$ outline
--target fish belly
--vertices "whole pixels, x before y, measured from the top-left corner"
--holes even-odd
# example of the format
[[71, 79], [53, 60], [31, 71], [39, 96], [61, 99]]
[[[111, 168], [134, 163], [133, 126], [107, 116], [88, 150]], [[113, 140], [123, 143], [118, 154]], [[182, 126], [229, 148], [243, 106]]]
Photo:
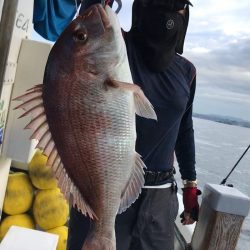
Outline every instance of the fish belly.
[[82, 195], [98, 217], [110, 218], [113, 223], [120, 204], [121, 194], [130, 176], [134, 162], [135, 142], [135, 117], [132, 103], [133, 99], [132, 93], [128, 93], [117, 89], [112, 89], [104, 90], [99, 87], [88, 87], [74, 83], [65, 95], [60, 94], [60, 89], [52, 91], [53, 95], [53, 102], [46, 107], [47, 116], [50, 129], [58, 151], [60, 155], [65, 168], [73, 182], [79, 189]]

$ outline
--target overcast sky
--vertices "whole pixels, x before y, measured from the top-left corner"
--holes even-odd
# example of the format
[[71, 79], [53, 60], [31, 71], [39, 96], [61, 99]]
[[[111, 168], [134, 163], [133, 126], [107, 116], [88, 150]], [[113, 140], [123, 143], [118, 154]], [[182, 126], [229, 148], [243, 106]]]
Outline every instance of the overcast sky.
[[[193, 0], [192, 2], [194, 7], [190, 7], [190, 21], [184, 49], [184, 56], [194, 63], [197, 69], [197, 88], [195, 100], [194, 110], [199, 113], [214, 114], [236, 117], [250, 121], [250, 13], [250, 0]], [[125, 30], [129, 30], [131, 23], [131, 9], [133, 0], [122, 0], [123, 4], [123, 8], [119, 14], [121, 25]]]
[[[201, 113], [207, 113], [224, 115], [242, 118], [250, 121], [250, 13], [250, 0], [205, 0], [192, 0], [193, 6], [190, 10], [190, 21], [188, 31], [186, 38], [184, 56], [193, 62], [197, 69], [197, 89], [195, 107], [195, 111]], [[123, 2], [123, 8], [119, 16], [122, 27], [126, 30], [130, 29], [131, 21], [131, 10], [132, 0], [127, 0]]]

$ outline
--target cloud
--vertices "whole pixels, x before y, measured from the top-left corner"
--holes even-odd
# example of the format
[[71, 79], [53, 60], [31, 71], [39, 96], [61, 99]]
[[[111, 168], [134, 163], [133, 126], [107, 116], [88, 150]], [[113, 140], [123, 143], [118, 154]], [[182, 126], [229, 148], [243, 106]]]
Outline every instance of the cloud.
[[130, 29], [132, 16], [132, 6], [133, 0], [124, 0], [126, 1], [122, 1], [123, 5], [123, 6], [119, 14], [118, 15], [122, 28], [127, 31]]
[[[250, 17], [249, 13], [250, 5], [249, 0], [242, 0], [238, 1], [232, 0], [208, 0], [204, 1], [198, 0], [192, 0], [194, 7], [190, 7], [190, 19], [188, 32], [186, 38], [184, 55], [194, 63], [197, 69], [198, 74], [197, 79], [198, 86], [205, 87], [210, 90], [215, 87], [220, 89], [221, 92], [225, 91], [237, 94], [246, 94], [250, 95], [250, 59], [249, 61], [250, 50]], [[119, 14], [119, 18], [122, 26], [125, 30], [129, 30], [131, 23], [131, 7], [134, 0], [123, 1], [123, 9]], [[228, 95], [229, 99], [233, 99], [232, 95]], [[198, 95], [200, 94], [198, 90]]]
[[207, 33], [208, 32], [220, 30], [219, 31], [224, 34], [238, 35], [247, 33], [250, 34], [250, 30], [245, 28], [249, 26], [250, 22], [249, 13], [249, 6], [250, 8], [249, 0], [242, 0], [238, 1], [232, 0], [219, 0], [221, 1], [213, 0], [202, 1], [198, 0], [193, 0], [194, 7], [191, 10], [191, 28], [194, 32], [198, 30], [199, 32], [202, 28], [206, 28]]
[[[250, 20], [249, 12], [250, 4], [249, 0], [233, 1], [235, 0], [209, 0], [205, 1], [193, 0], [194, 7], [191, 9], [189, 30], [186, 38], [185, 49], [185, 56], [189, 58], [196, 65], [198, 74], [197, 78], [198, 86], [206, 87], [211, 92], [211, 87], [220, 89], [221, 93], [227, 90], [227, 99], [234, 100], [233, 96], [228, 94], [228, 91], [235, 95], [240, 94], [246, 94], [250, 100], [250, 62], [249, 58], [250, 52]], [[210, 92], [211, 98], [214, 93]]]
[[190, 52], [196, 54], [206, 54], [210, 52], [211, 51], [207, 48], [198, 46], [198, 47], [191, 48]]
[[208, 88], [203, 89], [201, 86], [200, 91], [200, 98], [208, 98], [212, 100], [216, 99], [217, 100], [226, 101], [236, 103], [240, 103], [244, 102], [245, 104], [250, 105], [250, 102], [249, 95], [248, 95], [244, 93], [237, 93], [229, 91], [226, 89], [218, 91], [218, 89], [211, 88], [208, 92]]
[[[184, 55], [195, 64], [198, 73], [197, 80], [198, 86], [207, 87], [216, 87], [222, 90], [227, 90], [236, 93], [245, 93], [250, 95], [250, 62], [249, 58], [250, 52], [250, 16], [249, 14], [250, 4], [249, 0], [242, 0], [238, 1], [232, 0], [208, 0], [204, 1], [198, 0], [191, 0], [194, 6], [190, 8], [190, 16], [189, 27], [185, 42]], [[126, 30], [130, 30], [131, 22], [132, 6], [133, 0], [123, 0], [123, 7], [118, 16], [122, 27]]]
[[249, 58], [250, 52], [250, 39], [239, 39], [239, 40], [229, 43], [222, 48], [208, 50], [207, 48], [199, 47], [195, 47], [186, 52], [186, 56], [196, 65], [198, 74], [198, 83], [210, 87], [212, 86], [222, 88], [238, 93], [246, 93], [250, 95], [250, 62]]

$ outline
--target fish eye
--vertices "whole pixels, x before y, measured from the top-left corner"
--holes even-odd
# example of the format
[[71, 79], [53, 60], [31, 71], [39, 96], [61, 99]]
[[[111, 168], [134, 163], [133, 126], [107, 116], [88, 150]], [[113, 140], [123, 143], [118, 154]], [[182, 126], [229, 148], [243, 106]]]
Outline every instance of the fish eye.
[[86, 41], [88, 37], [86, 32], [82, 31], [78, 31], [75, 33], [75, 37], [76, 41], [85, 42]]

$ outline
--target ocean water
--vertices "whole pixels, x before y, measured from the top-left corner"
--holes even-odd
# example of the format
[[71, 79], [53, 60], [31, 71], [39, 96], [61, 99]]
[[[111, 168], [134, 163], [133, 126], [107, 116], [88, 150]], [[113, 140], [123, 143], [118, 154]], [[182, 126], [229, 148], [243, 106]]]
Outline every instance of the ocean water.
[[[236, 126], [218, 123], [217, 122], [194, 118], [194, 124], [196, 148], [196, 163], [197, 177], [199, 184], [199, 188], [203, 189], [205, 183], [219, 184], [227, 175], [250, 143], [250, 129]], [[240, 162], [235, 170], [228, 179], [227, 184], [233, 184], [235, 188], [250, 197], [250, 148], [249, 150]], [[250, 215], [248, 215], [243, 224], [242, 230], [239, 241], [238, 240], [237, 250], [245, 250], [250, 249]], [[180, 177], [177, 175], [177, 182], [180, 183]]]

